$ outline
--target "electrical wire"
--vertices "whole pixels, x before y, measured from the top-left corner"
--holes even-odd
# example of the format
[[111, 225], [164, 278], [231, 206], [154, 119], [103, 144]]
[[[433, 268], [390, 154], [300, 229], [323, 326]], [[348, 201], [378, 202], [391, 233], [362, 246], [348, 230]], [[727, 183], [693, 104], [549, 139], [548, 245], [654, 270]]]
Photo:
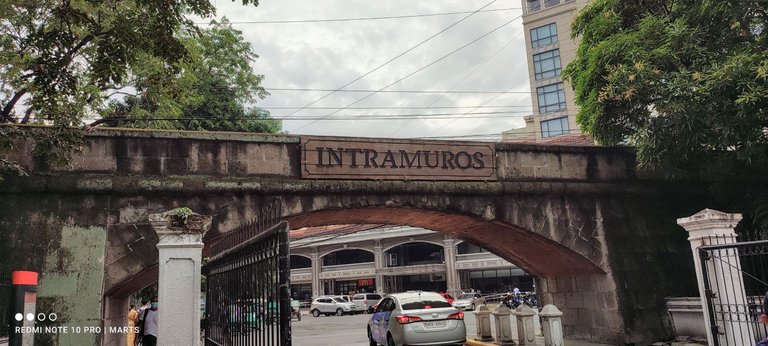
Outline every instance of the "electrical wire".
[[[455, 88], [462, 83], [471, 76], [483, 66], [490, 61], [511, 44], [520, 35], [518, 35], [494, 52], [494, 53], [481, 63], [476, 65], [471, 71], [458, 81], [445, 92], [447, 93], [442, 93], [431, 102], [428, 106], [421, 110], [420, 114], [427, 110], [440, 100], [449, 92], [451, 92]], [[393, 132], [389, 135], [392, 137], [408, 125], [414, 120], [410, 119], [399, 127]]]
[[[304, 23], [315, 23], [338, 22], [360, 21], [377, 20], [403, 19], [408, 18], [418, 18], [455, 15], [473, 13], [478, 13], [495, 12], [517, 10], [523, 9], [518, 7], [516, 8], [505, 8], [491, 9], [476, 11], [464, 11], [409, 15], [389, 16], [370, 17], [350, 18], [324, 19], [308, 19], [286, 20], [275, 20], [253, 21], [229, 21], [229, 24], [281, 24]], [[210, 23], [200, 22], [196, 22], [195, 25], [213, 25]]]
[[[527, 91], [505, 91], [483, 90], [466, 91], [436, 90], [387, 90], [365, 89], [336, 89], [314, 88], [279, 88], [263, 87], [268, 91], [286, 91], [309, 92], [335, 92], [358, 93], [402, 93], [425, 94], [495, 94], [499, 93], [512, 94], [530, 94], [533, 92]], [[301, 109], [307, 108], [306, 106]]]
[[[478, 37], [473, 40], [426, 65], [386, 86], [349, 104], [348, 106], [328, 114], [324, 117], [329, 117], [341, 110], [358, 103], [393, 85], [398, 83], [433, 65], [438, 62], [476, 42], [499, 30], [507, 25], [522, 17], [518, 16], [510, 20], [488, 32]], [[323, 119], [315, 120], [297, 129], [297, 131], [311, 125]]]
[[[369, 75], [390, 63], [410, 52], [436, 37], [446, 31], [459, 24], [479, 11], [484, 9], [498, 0], [493, 0], [475, 11], [467, 15], [445, 28], [441, 30], [424, 40], [402, 52], [371, 70], [323, 96], [304, 106], [308, 107], [318, 102], [356, 82]], [[290, 116], [305, 108], [300, 108], [287, 116]]]

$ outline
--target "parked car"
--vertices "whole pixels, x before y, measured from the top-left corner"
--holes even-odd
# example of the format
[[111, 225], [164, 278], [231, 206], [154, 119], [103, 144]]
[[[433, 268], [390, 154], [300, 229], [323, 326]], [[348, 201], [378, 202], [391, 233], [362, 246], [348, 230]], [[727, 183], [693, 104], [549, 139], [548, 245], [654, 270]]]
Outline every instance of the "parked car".
[[373, 313], [375, 309], [375, 305], [382, 299], [382, 295], [371, 293], [361, 293], [353, 296], [353, 302], [363, 305], [368, 313]]
[[447, 293], [443, 292], [438, 293], [444, 298], [447, 302], [452, 304], [454, 300], [454, 298]]
[[485, 298], [478, 293], [463, 293], [456, 299], [452, 302], [452, 306], [458, 309], [468, 309], [474, 311], [476, 306], [480, 305], [485, 304]]
[[310, 307], [310, 312], [314, 317], [318, 317], [322, 314], [329, 316], [333, 314], [340, 316], [346, 314], [358, 313], [354, 304], [346, 302], [341, 298], [329, 296], [322, 296], [313, 300]]
[[354, 301], [352, 296], [344, 295], [337, 295], [332, 297], [341, 299], [345, 302], [349, 303], [353, 305], [353, 312], [351, 313], [362, 313], [366, 311], [367, 307], [361, 303], [356, 301]]
[[375, 346], [381, 344], [387, 345], [422, 344], [463, 344], [466, 340], [466, 327], [463, 319], [465, 314], [449, 304], [439, 293], [429, 292], [411, 291], [413, 292], [398, 293], [386, 295], [380, 303], [368, 323], [367, 330], [370, 345]]

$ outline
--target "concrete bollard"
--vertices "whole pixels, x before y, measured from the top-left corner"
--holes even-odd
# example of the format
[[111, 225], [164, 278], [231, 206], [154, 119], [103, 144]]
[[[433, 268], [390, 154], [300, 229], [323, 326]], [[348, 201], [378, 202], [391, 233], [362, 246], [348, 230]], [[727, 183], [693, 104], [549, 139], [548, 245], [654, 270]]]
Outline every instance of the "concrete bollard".
[[512, 322], [510, 318], [511, 311], [505, 304], [499, 304], [495, 311], [493, 313], [496, 330], [495, 337], [496, 341], [495, 344], [499, 345], [508, 346], [517, 345], [513, 339], [514, 335], [512, 333]]
[[521, 304], [516, 310], [514, 314], [517, 320], [518, 338], [520, 345], [535, 345], [535, 331], [533, 317], [537, 314], [532, 308], [525, 304]]
[[557, 307], [551, 304], [548, 304], [541, 310], [540, 315], [542, 320], [542, 324], [544, 337], [544, 342], [545, 346], [563, 346], [564, 344], [561, 317], [563, 314]]
[[475, 340], [482, 341], [493, 341], [490, 318], [491, 313], [487, 306], [481, 304], [474, 312], [476, 318], [477, 334]]

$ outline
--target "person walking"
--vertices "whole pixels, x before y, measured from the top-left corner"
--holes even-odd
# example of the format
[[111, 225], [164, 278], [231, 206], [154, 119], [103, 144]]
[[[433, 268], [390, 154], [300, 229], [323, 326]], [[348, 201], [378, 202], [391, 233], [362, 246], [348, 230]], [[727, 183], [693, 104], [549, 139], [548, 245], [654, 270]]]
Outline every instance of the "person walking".
[[143, 323], [143, 329], [142, 346], [157, 346], [158, 322], [158, 314], [157, 310], [159, 305], [157, 301], [157, 297], [153, 297], [150, 307], [145, 313], [145, 317]]
[[139, 318], [139, 312], [135, 308], [135, 304], [130, 304], [127, 318], [128, 320], [128, 327], [129, 327], [127, 335], [127, 346], [136, 346], [136, 341], [137, 343], [136, 337], [138, 332], [135, 330], [138, 324]]
[[142, 344], [143, 333], [144, 325], [144, 320], [146, 313], [149, 309], [148, 301], [146, 298], [142, 298], [141, 303], [142, 304], [138, 311], [138, 322], [137, 326], [139, 327], [136, 343], [138, 345]]

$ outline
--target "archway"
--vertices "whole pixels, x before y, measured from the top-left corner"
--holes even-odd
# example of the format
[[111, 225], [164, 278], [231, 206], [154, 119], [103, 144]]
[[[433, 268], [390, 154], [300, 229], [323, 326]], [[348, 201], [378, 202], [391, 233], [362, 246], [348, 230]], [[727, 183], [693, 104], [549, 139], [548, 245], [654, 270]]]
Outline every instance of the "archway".
[[562, 245], [523, 228], [498, 221], [487, 221], [479, 217], [442, 211], [399, 207], [372, 207], [352, 209], [329, 209], [287, 216], [286, 219], [293, 228], [342, 224], [373, 224], [406, 225], [421, 227], [462, 239], [469, 240], [518, 265], [526, 271], [540, 278], [605, 274], [601, 268], [581, 255]]

